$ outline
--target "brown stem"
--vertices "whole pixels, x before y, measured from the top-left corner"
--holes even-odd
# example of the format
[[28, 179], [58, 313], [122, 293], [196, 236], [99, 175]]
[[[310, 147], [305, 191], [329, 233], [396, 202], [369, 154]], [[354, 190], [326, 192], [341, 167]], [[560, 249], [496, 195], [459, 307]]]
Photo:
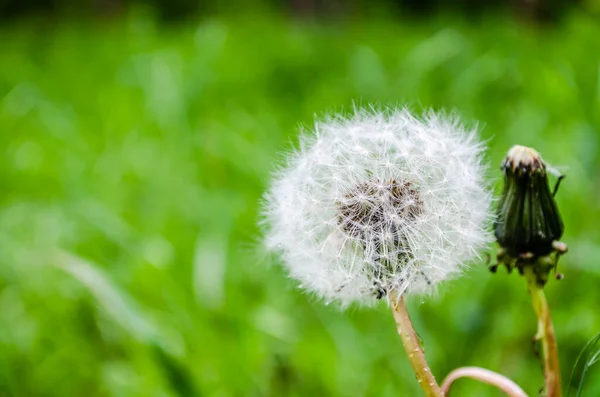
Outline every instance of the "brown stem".
[[525, 272], [528, 288], [530, 292], [534, 309], [538, 319], [538, 328], [535, 340], [541, 341], [543, 353], [544, 372], [545, 382], [546, 397], [561, 397], [562, 395], [557, 342], [548, 306], [543, 289], [537, 282], [536, 277], [533, 271], [530, 267], [526, 267]]
[[397, 331], [401, 338], [404, 347], [414, 372], [415, 372], [416, 378], [427, 397], [443, 397], [442, 391], [436, 381], [426, 361], [424, 353], [419, 342], [419, 338], [414, 329], [404, 302], [404, 298], [395, 291], [391, 291], [388, 296], [393, 315], [396, 323]]
[[441, 387], [443, 394], [448, 396], [452, 383], [460, 378], [464, 377], [471, 378], [496, 387], [505, 393], [510, 397], [527, 397], [527, 395], [518, 385], [508, 378], [500, 374], [483, 368], [475, 367], [463, 367], [454, 370], [448, 374]]

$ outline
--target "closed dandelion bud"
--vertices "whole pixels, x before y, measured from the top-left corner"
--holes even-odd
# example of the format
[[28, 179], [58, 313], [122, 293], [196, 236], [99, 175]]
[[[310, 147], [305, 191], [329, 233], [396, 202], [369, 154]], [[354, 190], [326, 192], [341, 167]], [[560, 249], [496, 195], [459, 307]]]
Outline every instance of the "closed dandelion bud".
[[529, 253], [535, 256], [548, 255], [552, 250], [552, 242], [561, 238], [563, 231], [563, 223], [548, 183], [546, 167], [540, 156], [534, 149], [522, 146], [514, 146], [509, 152], [502, 165], [504, 176], [504, 190], [500, 200], [495, 228], [495, 234], [500, 246], [507, 250], [508, 254], [515, 257], [520, 255]]
[[354, 302], [369, 303], [385, 296], [392, 290], [397, 294], [426, 294], [432, 292], [441, 281], [457, 276], [489, 241], [486, 225], [491, 218], [490, 209], [491, 196], [484, 178], [485, 167], [481, 163], [481, 146], [476, 139], [475, 131], [466, 131], [455, 119], [431, 112], [424, 120], [417, 119], [406, 110], [391, 110], [386, 112], [358, 112], [349, 118], [335, 117], [316, 123], [315, 132], [302, 135], [300, 148], [289, 157], [287, 165], [278, 172], [265, 199], [266, 244], [269, 249], [281, 254], [282, 261], [292, 277], [298, 280], [303, 288], [322, 297], [327, 301], [337, 301], [344, 305]]
[[[537, 151], [528, 147], [517, 145], [511, 148], [502, 164], [502, 170], [504, 174], [504, 187], [497, 211], [497, 217], [494, 225], [495, 235], [501, 248], [498, 256], [500, 261], [506, 264], [509, 270], [514, 266], [518, 267], [521, 272], [524, 265], [534, 265], [540, 274], [540, 283], [544, 283], [551, 268], [555, 267], [556, 260], [549, 257], [550, 253], [566, 251], [566, 246], [558, 241], [563, 234], [564, 226], [554, 196], [558, 187], [558, 182], [552, 192], [548, 182], [548, 168]], [[564, 176], [558, 176], [560, 181]]]

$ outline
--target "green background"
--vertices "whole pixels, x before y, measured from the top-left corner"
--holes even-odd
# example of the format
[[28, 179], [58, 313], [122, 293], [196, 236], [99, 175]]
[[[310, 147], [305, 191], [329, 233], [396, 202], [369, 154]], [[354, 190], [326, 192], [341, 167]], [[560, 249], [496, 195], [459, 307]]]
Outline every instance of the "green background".
[[[311, 127], [315, 116], [351, 109], [354, 104], [409, 105], [418, 113], [427, 108], [455, 110], [469, 126], [479, 122], [482, 137], [489, 141], [490, 178], [500, 192], [500, 162], [512, 144], [534, 145], [545, 159], [567, 174], [557, 198], [567, 228], [563, 239], [571, 249], [559, 265], [566, 279], [548, 283], [547, 294], [556, 327], [565, 385], [580, 348], [600, 329], [600, 185], [598, 152], [600, 119], [600, 26], [594, 17], [575, 11], [552, 27], [519, 20], [504, 12], [470, 19], [445, 13], [425, 19], [379, 15], [324, 21], [291, 17], [267, 12], [218, 14], [176, 24], [162, 23], [142, 7], [115, 19], [4, 20], [0, 29], [0, 396], [414, 396], [421, 395], [385, 304], [372, 309], [352, 308], [343, 312], [302, 292], [263, 250], [258, 226], [260, 199], [269, 182], [269, 175], [296, 141], [300, 126]], [[481, 262], [460, 279], [442, 286], [437, 296], [409, 301], [409, 309], [439, 381], [456, 366], [473, 365], [486, 367], [511, 377], [533, 396], [543, 384], [542, 369], [531, 348], [536, 322], [523, 278], [501, 271], [492, 276]], [[464, 379], [456, 384], [455, 396], [501, 396], [500, 392]], [[592, 367], [584, 396], [600, 395], [600, 379]]]

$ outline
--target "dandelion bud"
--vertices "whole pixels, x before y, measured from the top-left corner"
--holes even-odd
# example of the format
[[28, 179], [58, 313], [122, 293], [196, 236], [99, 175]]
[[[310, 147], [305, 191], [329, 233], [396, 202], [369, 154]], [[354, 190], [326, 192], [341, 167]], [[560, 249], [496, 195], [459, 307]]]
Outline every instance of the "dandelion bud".
[[270, 190], [265, 197], [266, 244], [268, 248], [281, 254], [284, 264], [291, 276], [299, 281], [304, 289], [315, 293], [328, 301], [336, 300], [345, 305], [353, 302], [370, 303], [394, 290], [397, 294], [408, 293], [422, 294], [432, 292], [440, 282], [460, 274], [465, 264], [476, 257], [489, 240], [485, 225], [490, 218], [490, 194], [484, 181], [484, 168], [481, 163], [481, 146], [476, 140], [475, 131], [466, 131], [456, 120], [432, 112], [423, 120], [416, 119], [406, 110], [391, 110], [386, 112], [360, 112], [348, 118], [336, 117], [316, 123], [314, 134], [302, 134], [300, 148], [289, 157], [287, 165], [276, 174]]
[[563, 224], [556, 204], [548, 183], [546, 167], [540, 156], [534, 149], [517, 145], [512, 148], [502, 165], [502, 169], [504, 173], [504, 191], [500, 200], [495, 228], [496, 237], [501, 246], [506, 249], [508, 254], [514, 257], [529, 253], [535, 256], [548, 255], [552, 250], [552, 242], [559, 239], [563, 232]]
[[550, 189], [547, 174], [547, 167], [539, 154], [532, 148], [516, 145], [510, 149], [506, 158], [502, 164], [502, 170], [504, 174], [504, 188], [497, 211], [497, 216], [494, 227], [497, 240], [501, 248], [499, 259], [506, 264], [509, 269], [515, 264], [521, 272], [524, 266], [533, 265], [540, 277], [539, 281], [542, 285], [547, 279], [547, 274], [555, 265], [556, 261], [546, 256], [554, 252], [566, 251], [566, 246], [558, 241], [562, 235], [564, 227], [554, 196], [558, 187], [558, 181], [553, 193]]

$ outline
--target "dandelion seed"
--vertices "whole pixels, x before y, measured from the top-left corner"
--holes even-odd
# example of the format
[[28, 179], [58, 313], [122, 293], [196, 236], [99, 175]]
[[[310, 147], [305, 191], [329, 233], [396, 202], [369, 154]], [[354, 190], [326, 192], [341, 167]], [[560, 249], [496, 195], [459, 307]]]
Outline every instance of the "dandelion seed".
[[465, 129], [455, 118], [429, 111], [423, 119], [414, 118], [406, 109], [382, 111], [359, 111], [348, 117], [337, 116], [316, 123], [314, 132], [301, 135], [299, 149], [290, 155], [287, 163], [275, 176], [270, 190], [265, 197], [266, 244], [269, 249], [282, 254], [284, 264], [291, 276], [299, 281], [304, 289], [315, 293], [328, 301], [337, 301], [344, 305], [354, 302], [370, 304], [396, 290], [397, 294], [425, 294], [433, 292], [439, 283], [460, 274], [466, 263], [478, 257], [478, 253], [491, 239], [486, 227], [490, 218], [490, 193], [484, 181], [485, 168], [481, 161], [482, 146], [476, 141], [476, 131]]

